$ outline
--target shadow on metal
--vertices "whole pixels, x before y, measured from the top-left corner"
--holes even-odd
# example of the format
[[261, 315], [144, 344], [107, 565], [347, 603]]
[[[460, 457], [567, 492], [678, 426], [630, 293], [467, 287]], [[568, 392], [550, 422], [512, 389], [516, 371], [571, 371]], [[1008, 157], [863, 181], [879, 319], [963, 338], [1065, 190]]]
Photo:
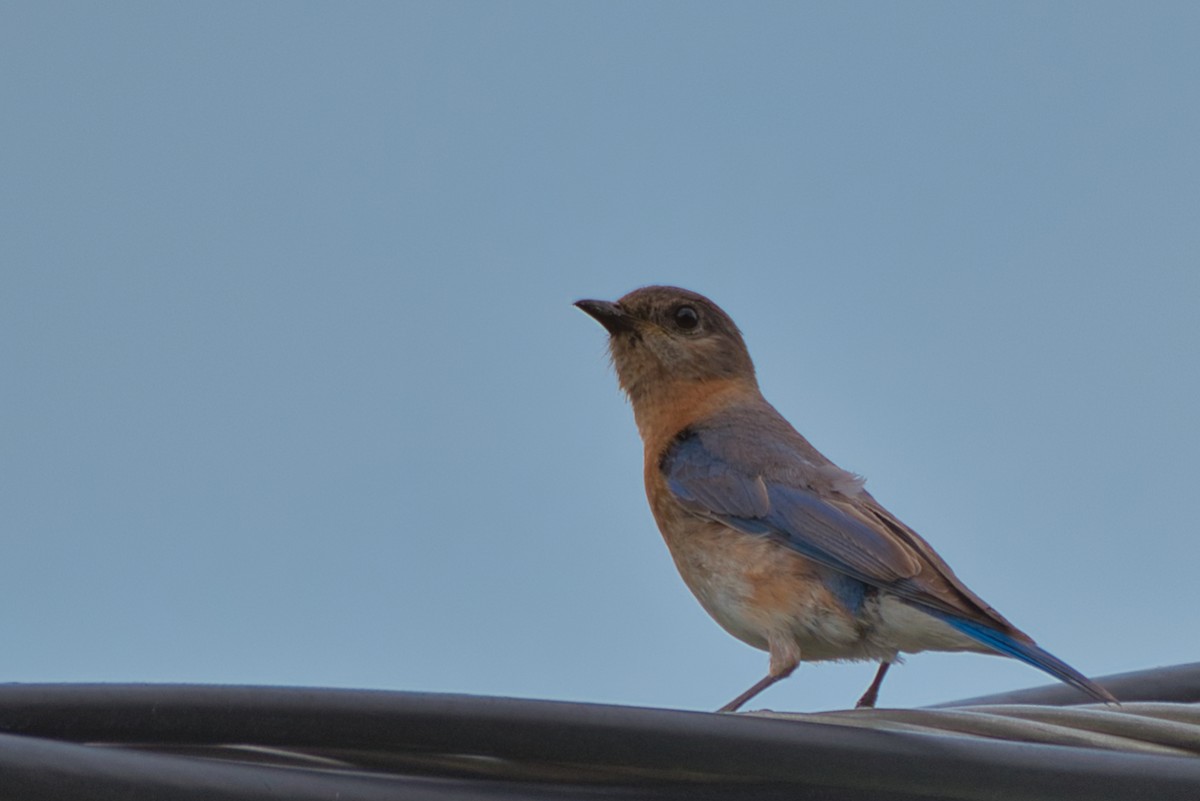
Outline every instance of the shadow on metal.
[[794, 716], [733, 715], [501, 698], [329, 689], [159, 685], [0, 685], [0, 798], [66, 801], [77, 799], [351, 800], [590, 799], [883, 799], [1200, 799], [1200, 663], [1101, 679], [1127, 705], [1054, 707], [1080, 700], [1041, 688], [920, 710], [857, 710]]

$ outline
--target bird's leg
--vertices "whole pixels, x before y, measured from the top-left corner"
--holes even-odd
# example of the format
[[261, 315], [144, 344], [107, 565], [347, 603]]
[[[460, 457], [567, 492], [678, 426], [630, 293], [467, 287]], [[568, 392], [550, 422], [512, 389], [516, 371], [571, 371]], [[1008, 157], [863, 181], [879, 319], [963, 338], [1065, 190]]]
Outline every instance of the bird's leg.
[[736, 698], [716, 711], [721, 712], [734, 712], [744, 704], [758, 694], [784, 677], [785, 676], [775, 676], [768, 674]]
[[751, 699], [775, 683], [791, 675], [798, 665], [800, 660], [798, 648], [793, 644], [780, 642], [772, 640], [769, 647], [770, 657], [769, 673], [740, 695], [717, 711], [722, 712], [734, 712]]
[[882, 682], [892, 663], [891, 661], [882, 661], [874, 678], [870, 685], [856, 704], [856, 708], [869, 708], [874, 707], [878, 697], [878, 693]]

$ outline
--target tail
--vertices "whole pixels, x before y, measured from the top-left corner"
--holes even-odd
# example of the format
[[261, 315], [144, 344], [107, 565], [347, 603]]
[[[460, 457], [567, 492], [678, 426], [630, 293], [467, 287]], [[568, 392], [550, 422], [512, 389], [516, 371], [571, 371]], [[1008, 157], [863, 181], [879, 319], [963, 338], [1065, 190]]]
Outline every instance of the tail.
[[1115, 704], [1119, 703], [1111, 693], [1061, 660], [1032, 642], [1025, 642], [1003, 632], [980, 623], [923, 607], [922, 610], [942, 620], [952, 627], [998, 653], [1015, 658], [1045, 672], [1102, 702]]

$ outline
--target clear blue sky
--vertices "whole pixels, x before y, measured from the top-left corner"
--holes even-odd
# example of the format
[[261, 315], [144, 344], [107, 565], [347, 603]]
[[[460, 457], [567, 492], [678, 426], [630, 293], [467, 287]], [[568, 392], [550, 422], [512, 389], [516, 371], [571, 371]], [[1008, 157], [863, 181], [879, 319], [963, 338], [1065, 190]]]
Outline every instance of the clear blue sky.
[[[709, 294], [742, 325], [767, 395], [811, 440], [936, 546], [972, 587], [1049, 649], [1091, 675], [1200, 660], [1195, 609], [1200, 517], [1200, 7], [1193, 3], [8, 3], [0, 11], [0, 212], [0, 681], [234, 682], [445, 691], [713, 709], [763, 675], [767, 657], [732, 639], [709, 620], [679, 580], [645, 506], [637, 432], [605, 359], [603, 330], [570, 304], [580, 297], [613, 298], [643, 283], [674, 283]], [[882, 703], [911, 705], [1043, 683], [1044, 675], [1010, 660], [970, 655], [917, 655], [888, 678]], [[807, 666], [760, 698], [773, 708], [816, 709], [852, 704], [874, 669], [864, 664]]]

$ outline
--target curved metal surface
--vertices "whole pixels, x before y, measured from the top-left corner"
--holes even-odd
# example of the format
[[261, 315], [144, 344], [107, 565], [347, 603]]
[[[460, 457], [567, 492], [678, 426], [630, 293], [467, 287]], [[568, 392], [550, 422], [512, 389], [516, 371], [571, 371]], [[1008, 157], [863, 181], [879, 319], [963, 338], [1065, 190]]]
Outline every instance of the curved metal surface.
[[1113, 707], [1094, 705], [1083, 707], [1045, 707], [1034, 705], [999, 705], [948, 707], [933, 709], [871, 709], [802, 714], [780, 713], [756, 713], [761, 716], [785, 720], [819, 722], [878, 730], [952, 734], [1028, 743], [1082, 747], [1134, 753], [1200, 757], [1200, 705], [1135, 703]]
[[[1123, 702], [1161, 702], [1200, 703], [1200, 662], [1196, 662], [1105, 676], [1096, 680]], [[1078, 690], [1062, 684], [1053, 684], [1031, 688], [952, 701], [930, 706], [936, 708], [1001, 704], [1035, 704], [1045, 706], [1062, 706], [1094, 703], [1092, 699]]]
[[830, 712], [789, 719], [468, 696], [293, 688], [156, 685], [0, 685], [0, 788], [4, 796], [31, 800], [201, 798], [211, 801], [332, 798], [349, 799], [620, 798], [687, 798], [968, 799], [1195, 799], [1200, 797], [1200, 711], [1193, 705], [1169, 703], [1059, 709], [1025, 704], [975, 708]]

